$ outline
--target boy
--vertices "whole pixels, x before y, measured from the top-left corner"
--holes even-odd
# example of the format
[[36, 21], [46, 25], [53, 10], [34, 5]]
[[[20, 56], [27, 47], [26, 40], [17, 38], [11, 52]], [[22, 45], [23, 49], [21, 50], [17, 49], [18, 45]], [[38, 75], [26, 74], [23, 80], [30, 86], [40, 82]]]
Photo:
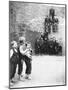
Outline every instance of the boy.
[[32, 67], [31, 66], [32, 57], [32, 53], [31, 44], [27, 43], [22, 46], [24, 47], [20, 47], [20, 52], [23, 56], [22, 55], [24, 62], [25, 60], [26, 68], [26, 73], [25, 71], [26, 74], [25, 79], [29, 79], [30, 81], [31, 77], [30, 78], [31, 70]]
[[18, 69], [18, 73], [19, 79], [20, 81], [23, 76], [22, 74], [23, 68], [23, 55], [20, 51], [20, 48], [22, 48], [22, 51], [25, 43], [25, 37], [20, 37], [19, 40], [19, 45], [18, 49], [19, 57]]
[[17, 49], [18, 46], [16, 41], [12, 41], [11, 43], [12, 47], [10, 51], [10, 84], [12, 85], [14, 82], [14, 80], [13, 80], [16, 70], [17, 65], [19, 61], [19, 57]]

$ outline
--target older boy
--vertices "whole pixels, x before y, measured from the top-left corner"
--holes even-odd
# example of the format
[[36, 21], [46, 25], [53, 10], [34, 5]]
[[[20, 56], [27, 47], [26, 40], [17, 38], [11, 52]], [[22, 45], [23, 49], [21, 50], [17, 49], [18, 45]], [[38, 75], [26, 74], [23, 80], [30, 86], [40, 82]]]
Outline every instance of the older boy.
[[22, 55], [22, 57], [26, 65], [26, 69], [25, 73], [26, 73], [25, 79], [31, 79], [30, 75], [31, 73], [31, 67], [32, 69], [31, 65], [32, 57], [32, 53], [31, 44], [29, 43], [27, 43], [22, 46], [24, 47], [20, 47], [20, 52]]

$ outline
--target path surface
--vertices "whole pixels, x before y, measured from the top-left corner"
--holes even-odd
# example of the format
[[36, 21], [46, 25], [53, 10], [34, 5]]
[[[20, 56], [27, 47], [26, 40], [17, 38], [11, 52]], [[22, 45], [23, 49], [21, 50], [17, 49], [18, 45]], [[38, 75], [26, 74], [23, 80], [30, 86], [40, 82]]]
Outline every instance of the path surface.
[[[32, 72], [31, 77], [32, 79], [31, 80], [19, 81], [14, 85], [10, 88], [13, 88], [28, 87], [41, 86], [46, 86], [57, 85], [61, 85], [65, 84], [65, 57], [63, 56], [33, 56], [32, 59], [33, 57], [32, 66]], [[26, 67], [25, 66], [25, 62], [24, 65], [24, 71]]]

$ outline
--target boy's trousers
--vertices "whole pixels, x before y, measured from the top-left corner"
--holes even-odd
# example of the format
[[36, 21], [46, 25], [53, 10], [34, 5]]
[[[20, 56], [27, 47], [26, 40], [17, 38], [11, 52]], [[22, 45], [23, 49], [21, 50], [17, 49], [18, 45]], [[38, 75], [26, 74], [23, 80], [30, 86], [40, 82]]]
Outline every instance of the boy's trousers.
[[25, 73], [27, 74], [31, 74], [31, 67], [32, 69], [31, 64], [31, 59], [27, 56], [25, 55], [21, 55], [23, 56], [19, 57], [19, 61], [20, 59], [18, 66], [18, 73], [20, 76], [23, 70], [23, 61], [24, 61], [26, 65], [26, 69]]
[[10, 78], [11, 80], [14, 76], [16, 71], [17, 64], [11, 62], [10, 65]]
[[9, 65], [10, 69], [10, 78], [11, 80], [14, 76], [16, 71], [17, 64], [19, 63], [19, 58], [18, 53], [13, 52], [15, 53], [13, 55], [10, 59], [10, 67]]
[[27, 57], [29, 56], [23, 55], [23, 59], [26, 65], [26, 69], [25, 73], [27, 74], [31, 74], [31, 68], [32, 70], [31, 64], [31, 60], [32, 62], [31, 58]]

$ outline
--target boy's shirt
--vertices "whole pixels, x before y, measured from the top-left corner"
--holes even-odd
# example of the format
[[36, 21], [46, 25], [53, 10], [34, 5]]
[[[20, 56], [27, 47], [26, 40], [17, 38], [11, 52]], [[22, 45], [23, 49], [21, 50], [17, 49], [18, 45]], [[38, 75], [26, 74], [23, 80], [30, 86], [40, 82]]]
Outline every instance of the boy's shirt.
[[32, 58], [32, 49], [31, 48], [27, 48], [25, 54], [27, 56], [30, 58]]
[[27, 49], [23, 46], [25, 45], [20, 45], [20, 48], [19, 49], [21, 54], [25, 54], [26, 50]]
[[14, 50], [17, 54], [17, 50], [15, 49], [13, 50], [12, 48], [10, 51], [10, 58], [13, 56]]
[[13, 54], [13, 50], [11, 48], [10, 53], [10, 58], [11, 58]]
[[17, 49], [13, 48], [10, 50], [10, 62], [16, 64], [20, 63], [19, 62], [19, 55]]
[[32, 49], [30, 48], [24, 47], [22, 44], [20, 47], [20, 53], [29, 57], [30, 58], [32, 58]]

